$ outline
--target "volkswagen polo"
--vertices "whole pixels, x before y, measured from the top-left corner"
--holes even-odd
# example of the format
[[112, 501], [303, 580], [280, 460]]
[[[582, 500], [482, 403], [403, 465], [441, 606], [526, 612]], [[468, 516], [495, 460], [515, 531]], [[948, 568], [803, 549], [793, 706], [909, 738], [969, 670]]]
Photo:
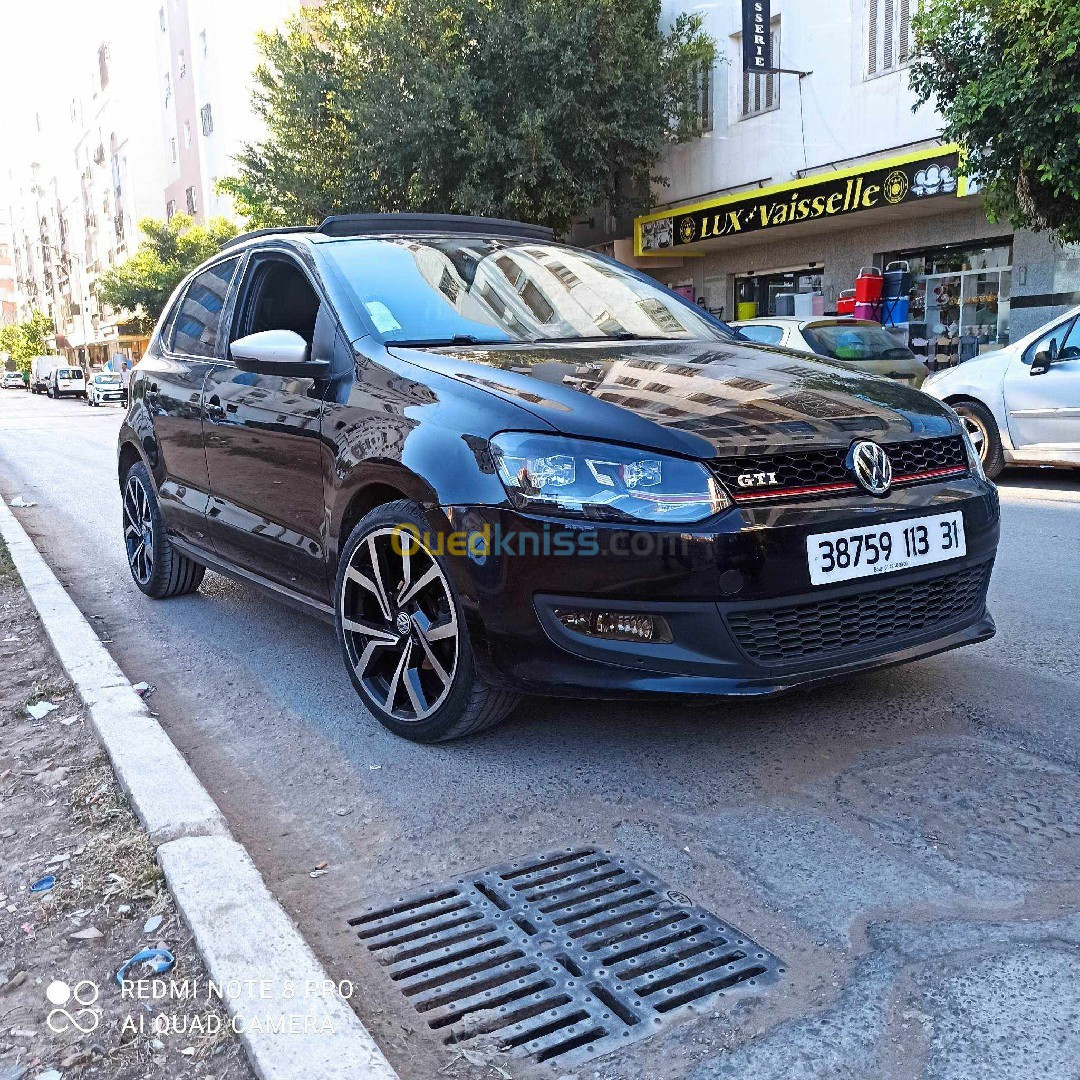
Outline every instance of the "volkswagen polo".
[[150, 597], [172, 597], [197, 589], [206, 568], [245, 581], [335, 625], [346, 669], [365, 707], [394, 733], [423, 742], [449, 739], [494, 724], [526, 693], [583, 697], [759, 695], [927, 656], [987, 638], [995, 631], [985, 598], [998, 537], [997, 498], [953, 410], [908, 387], [784, 350], [740, 341], [729, 328], [644, 275], [601, 255], [558, 244], [549, 230], [502, 220], [400, 215], [355, 215], [237, 238], [185, 280], [171, 299], [132, 378], [130, 404], [118, 441], [124, 541], [135, 584]]

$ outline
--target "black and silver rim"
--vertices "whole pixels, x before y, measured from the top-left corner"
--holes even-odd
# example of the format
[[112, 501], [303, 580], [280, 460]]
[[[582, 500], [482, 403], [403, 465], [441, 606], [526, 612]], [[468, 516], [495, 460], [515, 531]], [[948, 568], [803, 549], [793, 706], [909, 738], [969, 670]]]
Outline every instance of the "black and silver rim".
[[412, 723], [427, 718], [440, 707], [451, 690], [459, 654], [459, 627], [449, 582], [436, 560], [415, 535], [389, 526], [369, 533], [353, 551], [343, 576], [339, 600], [339, 611], [347, 656], [356, 678], [368, 696], [395, 719]]
[[979, 457], [981, 463], [985, 464], [986, 455], [989, 444], [988, 433], [984, 425], [976, 415], [966, 410], [960, 409], [958, 414]]
[[129, 565], [136, 580], [143, 585], [149, 582], [154, 566], [154, 527], [149, 494], [137, 476], [131, 475], [124, 488], [123, 501], [124, 535]]

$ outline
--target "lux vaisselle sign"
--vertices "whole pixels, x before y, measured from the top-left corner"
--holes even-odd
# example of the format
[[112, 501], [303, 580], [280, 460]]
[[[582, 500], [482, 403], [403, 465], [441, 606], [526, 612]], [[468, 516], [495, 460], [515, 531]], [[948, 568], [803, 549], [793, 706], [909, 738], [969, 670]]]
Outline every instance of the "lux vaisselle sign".
[[749, 72], [763, 72], [772, 68], [770, 24], [770, 0], [742, 0], [743, 69]]
[[959, 155], [955, 145], [876, 162], [861, 168], [849, 169], [721, 198], [636, 219], [635, 225], [637, 254], [644, 254], [697, 244], [704, 241], [775, 229], [786, 225], [832, 219], [865, 210], [898, 205], [937, 196], [966, 194], [966, 184], [958, 177]]

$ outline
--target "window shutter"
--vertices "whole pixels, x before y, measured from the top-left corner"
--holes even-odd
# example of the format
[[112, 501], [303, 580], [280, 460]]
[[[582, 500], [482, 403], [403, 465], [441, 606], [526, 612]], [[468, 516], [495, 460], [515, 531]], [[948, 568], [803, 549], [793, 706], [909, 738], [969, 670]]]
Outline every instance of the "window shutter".
[[875, 74], [877, 70], [878, 11], [880, 0], [867, 0], [868, 4], [868, 74]]
[[910, 0], [899, 0], [899, 29], [898, 52], [898, 64], [906, 64], [910, 57], [912, 42], [910, 12]]
[[894, 0], [884, 0], [883, 25], [883, 34], [882, 61], [884, 69], [890, 69], [894, 63]]

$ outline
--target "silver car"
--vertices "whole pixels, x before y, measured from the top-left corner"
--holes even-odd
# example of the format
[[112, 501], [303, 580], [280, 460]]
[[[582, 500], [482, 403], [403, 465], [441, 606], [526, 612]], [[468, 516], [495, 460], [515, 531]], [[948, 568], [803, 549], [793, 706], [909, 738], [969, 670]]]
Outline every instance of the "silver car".
[[1080, 466], [1080, 306], [1017, 342], [931, 376], [922, 389], [953, 407], [962, 418], [989, 477], [994, 477], [1007, 465]]
[[790, 316], [770, 316], [731, 324], [746, 337], [756, 342], [777, 345], [837, 360], [862, 372], [890, 378], [918, 388], [928, 376], [928, 368], [911, 350], [876, 322], [842, 317], [820, 317], [808, 319]]

